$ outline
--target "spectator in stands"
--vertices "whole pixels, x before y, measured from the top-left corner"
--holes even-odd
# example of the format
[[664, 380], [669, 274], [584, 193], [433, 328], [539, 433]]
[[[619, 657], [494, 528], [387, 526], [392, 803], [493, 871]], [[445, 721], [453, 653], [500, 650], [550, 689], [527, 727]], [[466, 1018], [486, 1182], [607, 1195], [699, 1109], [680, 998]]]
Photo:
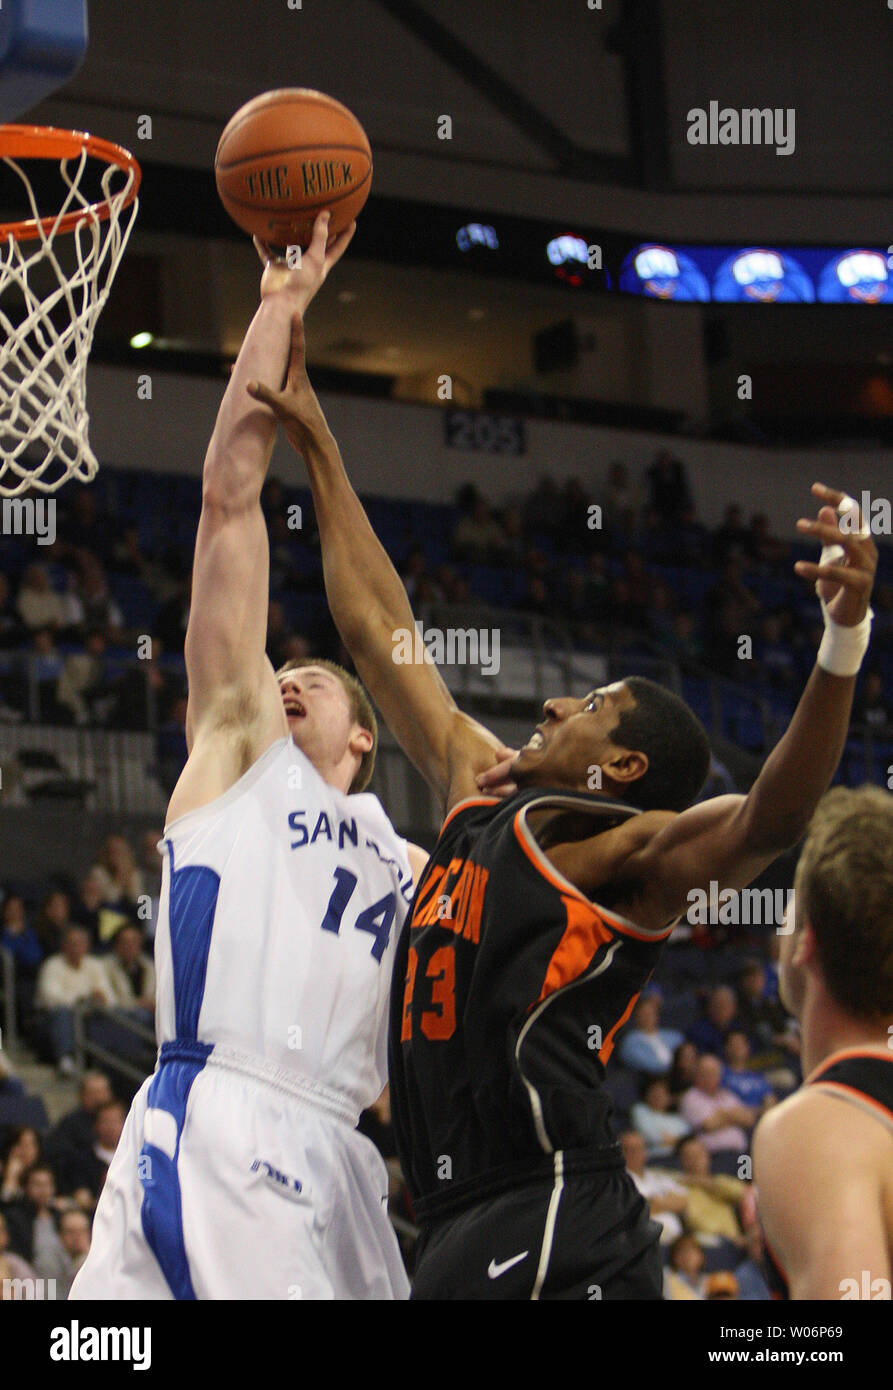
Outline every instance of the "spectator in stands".
[[4, 902], [0, 916], [0, 947], [9, 951], [13, 958], [15, 974], [16, 1015], [18, 1028], [23, 1031], [27, 1028], [32, 1011], [37, 975], [44, 953], [36, 931], [26, 920], [24, 900], [18, 894], [10, 894]]
[[577, 476], [566, 478], [563, 494], [564, 506], [564, 522], [562, 532], [566, 544], [572, 549], [581, 549], [588, 541], [591, 534], [588, 527], [589, 506], [592, 500], [589, 493]]
[[57, 1205], [55, 1176], [50, 1165], [39, 1161], [30, 1166], [23, 1177], [23, 1195], [5, 1204], [4, 1213], [8, 1225], [10, 1248], [29, 1263], [41, 1278], [41, 1271], [62, 1248], [58, 1235], [55, 1216]]
[[739, 660], [739, 637], [749, 631], [760, 609], [760, 601], [743, 583], [743, 569], [740, 558], [734, 555], [725, 561], [719, 580], [707, 597], [705, 609], [707, 622], [707, 634], [705, 644], [705, 659], [711, 668], [732, 678], [740, 679], [749, 673], [741, 668], [751, 665]]
[[610, 604], [610, 590], [605, 555], [595, 550], [587, 558], [586, 587], [586, 602], [592, 623], [600, 623], [608, 615]]
[[142, 931], [135, 924], [120, 927], [114, 938], [111, 953], [101, 959], [107, 974], [111, 1006], [134, 1016], [143, 1026], [151, 1026], [154, 1020], [155, 998], [155, 969], [152, 960], [143, 950], [144, 940]]
[[113, 574], [143, 579], [146, 571], [147, 561], [141, 550], [138, 524], [132, 520], [125, 523], [118, 538], [113, 542], [111, 554], [108, 561], [108, 568]]
[[74, 1209], [61, 1212], [58, 1219], [58, 1232], [61, 1249], [53, 1258], [54, 1271], [51, 1277], [56, 1278], [56, 1300], [67, 1300], [74, 1279], [89, 1252], [91, 1243], [91, 1226], [89, 1217], [83, 1210]]
[[161, 638], [166, 651], [183, 655], [185, 636], [191, 598], [191, 576], [187, 576], [164, 602], [156, 615], [154, 629]]
[[755, 560], [764, 565], [776, 565], [786, 560], [790, 552], [790, 546], [785, 542], [771, 536], [768, 517], [765, 513], [753, 513], [749, 529], [748, 552]]
[[789, 1079], [772, 1077], [773, 1083], [788, 1089], [796, 1080], [799, 1070], [799, 1033], [790, 1027], [792, 1022], [777, 996], [777, 974], [775, 978], [775, 992], [769, 992], [766, 966], [755, 957], [744, 963], [738, 982], [738, 1000], [737, 1026], [747, 1032], [753, 1051], [753, 1064], [768, 1072], [779, 1068], [789, 1073]]
[[105, 877], [98, 865], [94, 865], [80, 882], [78, 894], [72, 914], [73, 921], [87, 930], [91, 941], [91, 948], [95, 947], [101, 939], [100, 922], [104, 900], [104, 891]]
[[62, 707], [69, 710], [74, 723], [81, 725], [106, 723], [116, 698], [110, 687], [106, 658], [106, 640], [102, 629], [91, 629], [86, 636], [85, 651], [71, 654], [65, 659], [57, 686], [57, 700]]
[[862, 691], [854, 700], [852, 717], [854, 723], [864, 723], [875, 729], [886, 730], [893, 720], [890, 706], [885, 697], [883, 675], [874, 669], [866, 674]]
[[664, 643], [670, 655], [681, 664], [690, 663], [700, 663], [703, 659], [703, 644], [697, 630], [697, 621], [695, 615], [688, 610], [684, 609], [672, 613], [672, 630], [664, 639]]
[[34, 1268], [22, 1257], [9, 1249], [10, 1241], [8, 1225], [4, 1216], [0, 1212], [0, 1301], [3, 1297], [2, 1281], [6, 1279], [31, 1279], [36, 1278]]
[[[679, 1180], [687, 1195], [686, 1226], [699, 1237], [708, 1237], [729, 1242], [738, 1253], [743, 1243], [743, 1232], [749, 1194], [748, 1183], [736, 1177], [713, 1173], [711, 1155], [704, 1143], [694, 1135], [680, 1140], [677, 1149], [681, 1174]], [[730, 1251], [732, 1265], [736, 1264], [740, 1255]]]
[[533, 574], [528, 577], [526, 591], [519, 605], [524, 611], [545, 617], [554, 616], [554, 605], [545, 582], [539, 575]]
[[32, 1126], [21, 1126], [16, 1128], [6, 1143], [5, 1152], [0, 1169], [0, 1206], [24, 1197], [23, 1181], [25, 1175], [31, 1167], [42, 1160], [42, 1141], [36, 1129]]
[[108, 721], [115, 729], [148, 730], [152, 718], [158, 718], [162, 710], [183, 691], [183, 680], [163, 665], [160, 659], [164, 654], [164, 642], [156, 632], [150, 635], [148, 655], [131, 664], [113, 686], [114, 702]]
[[26, 569], [19, 592], [16, 607], [24, 625], [32, 635], [42, 629], [52, 633], [64, 626], [65, 616], [60, 598], [53, 588], [46, 566], [35, 562]]
[[79, 558], [81, 552], [97, 557], [103, 564], [111, 551], [114, 539], [118, 533], [118, 528], [113, 518], [99, 508], [95, 493], [88, 489], [80, 489], [70, 497], [70, 509], [64, 519], [64, 524], [59, 528], [66, 541], [64, 552], [67, 557]]
[[542, 475], [536, 489], [527, 499], [523, 505], [523, 512], [526, 529], [531, 536], [544, 535], [554, 539], [561, 539], [565, 521], [565, 512], [564, 501], [554, 480], [548, 475]]
[[630, 535], [638, 522], [643, 500], [642, 491], [638, 484], [631, 481], [627, 466], [618, 460], [610, 464], [604, 495], [603, 507], [605, 524], [612, 536], [623, 535]]
[[99, 852], [95, 866], [100, 871], [104, 902], [124, 906], [135, 906], [144, 892], [144, 882], [142, 873], [137, 865], [134, 853], [126, 838], [121, 835], [111, 835], [106, 838]]
[[633, 1125], [645, 1140], [647, 1161], [652, 1162], [667, 1158], [672, 1154], [679, 1139], [690, 1133], [690, 1124], [675, 1110], [667, 1080], [663, 1077], [650, 1076], [644, 1079], [641, 1092], [642, 1098], [632, 1106], [631, 1117]]
[[110, 1003], [107, 979], [101, 960], [89, 954], [89, 935], [83, 928], [71, 925], [65, 933], [61, 951], [45, 960], [38, 975], [35, 1004], [44, 1013], [39, 1022], [53, 1060], [62, 1075], [69, 1076], [75, 1073], [74, 1004], [89, 1001], [103, 1004]]
[[683, 1231], [682, 1221], [687, 1201], [687, 1194], [671, 1174], [660, 1170], [646, 1168], [646, 1151], [644, 1139], [636, 1130], [627, 1130], [619, 1137], [628, 1172], [640, 1193], [649, 1204], [649, 1215], [662, 1226], [661, 1245], [669, 1245]]
[[420, 603], [442, 600], [442, 592], [428, 571], [428, 562], [423, 548], [416, 543], [409, 549], [400, 574], [408, 596], [414, 607]]
[[652, 585], [651, 603], [647, 618], [646, 630], [653, 639], [663, 646], [671, 646], [674, 634], [675, 602], [673, 592], [665, 582], [657, 578]]
[[125, 1108], [120, 1101], [113, 1099], [98, 1106], [94, 1114], [93, 1131], [89, 1145], [72, 1150], [67, 1169], [68, 1180], [74, 1190], [86, 1188], [94, 1199], [98, 1199], [123, 1129], [126, 1113]]
[[714, 533], [713, 544], [714, 563], [725, 565], [731, 557], [746, 558], [753, 554], [753, 536], [745, 525], [741, 506], [735, 502], [727, 507], [722, 526]]
[[762, 680], [776, 690], [792, 693], [798, 681], [798, 674], [789, 616], [780, 612], [774, 612], [763, 617], [760, 624], [760, 635], [755, 647], [754, 654], [759, 665], [759, 673]]
[[270, 590], [274, 592], [283, 591], [294, 591], [301, 587], [296, 565], [295, 554], [296, 531], [290, 528], [288, 514], [285, 510], [272, 512], [268, 522], [268, 528], [270, 548]]
[[61, 1118], [48, 1135], [45, 1147], [47, 1160], [52, 1164], [59, 1177], [60, 1185], [63, 1191], [70, 1192], [76, 1185], [71, 1169], [72, 1157], [90, 1150], [93, 1144], [95, 1115], [99, 1108], [114, 1099], [110, 1083], [106, 1075], [98, 1070], [85, 1071], [79, 1087], [79, 1105]]
[[684, 464], [667, 450], [661, 449], [645, 474], [649, 492], [649, 505], [656, 511], [664, 526], [676, 528], [681, 521], [683, 514], [692, 507], [692, 500]]
[[721, 1085], [736, 1095], [743, 1104], [756, 1110], [761, 1115], [777, 1101], [769, 1081], [761, 1072], [750, 1065], [751, 1047], [746, 1031], [733, 1028], [726, 1036], [723, 1053], [725, 1060], [722, 1076]]
[[682, 1034], [672, 1029], [660, 1029], [660, 1001], [656, 993], [643, 993], [638, 1002], [633, 1015], [633, 1027], [623, 1035], [618, 1052], [619, 1060], [626, 1066], [640, 1073], [651, 1075], [666, 1075], [672, 1066], [674, 1051], [682, 1041]]
[[674, 1301], [699, 1300], [704, 1299], [704, 1283], [703, 1272], [705, 1261], [704, 1253], [694, 1236], [683, 1234], [674, 1241], [670, 1249], [668, 1266], [665, 1271], [664, 1298]]
[[690, 1041], [684, 1040], [675, 1048], [671, 1067], [667, 1077], [673, 1102], [677, 1104], [682, 1094], [694, 1084], [695, 1074], [699, 1054], [695, 1045]]
[[523, 513], [520, 505], [512, 504], [504, 509], [502, 517], [503, 545], [499, 554], [499, 563], [515, 568], [522, 566], [528, 547], [528, 540], [525, 531]]
[[736, 1026], [737, 999], [734, 990], [726, 985], [715, 986], [709, 993], [704, 1016], [688, 1029], [687, 1035], [701, 1053], [721, 1054], [726, 1037], [731, 1029]]
[[37, 713], [39, 721], [50, 724], [63, 724], [69, 721], [69, 713], [58, 702], [56, 693], [58, 681], [63, 668], [64, 659], [56, 647], [52, 629], [41, 628], [33, 631], [29, 653], [31, 667], [37, 689]]
[[765, 1246], [760, 1225], [757, 1221], [744, 1233], [746, 1257], [736, 1268], [735, 1273], [739, 1288], [738, 1296], [739, 1301], [769, 1301], [771, 1296], [764, 1273]]
[[644, 628], [647, 623], [653, 580], [646, 569], [641, 555], [636, 551], [627, 551], [622, 558], [622, 571], [612, 584], [612, 601], [615, 613], [625, 626]]
[[457, 559], [478, 563], [498, 562], [506, 549], [507, 541], [503, 528], [493, 515], [490, 505], [485, 497], [478, 495], [470, 513], [461, 519], [453, 531], [450, 547]]
[[680, 1104], [680, 1112], [711, 1153], [744, 1154], [748, 1147], [747, 1131], [753, 1128], [757, 1117], [756, 1110], [743, 1105], [733, 1093], [721, 1087], [722, 1065], [718, 1057], [707, 1054], [699, 1058], [695, 1073], [695, 1084], [683, 1094]]
[[10, 584], [7, 575], [0, 571], [0, 650], [9, 650], [21, 646], [27, 634], [27, 630], [16, 605], [13, 604]]
[[52, 889], [41, 901], [35, 923], [35, 930], [45, 958], [59, 950], [66, 931], [72, 923], [69, 896], [59, 889]]
[[180, 694], [172, 701], [159, 728], [156, 740], [156, 770], [158, 779], [166, 795], [169, 799], [184, 767], [188, 756], [186, 735], [187, 697]]

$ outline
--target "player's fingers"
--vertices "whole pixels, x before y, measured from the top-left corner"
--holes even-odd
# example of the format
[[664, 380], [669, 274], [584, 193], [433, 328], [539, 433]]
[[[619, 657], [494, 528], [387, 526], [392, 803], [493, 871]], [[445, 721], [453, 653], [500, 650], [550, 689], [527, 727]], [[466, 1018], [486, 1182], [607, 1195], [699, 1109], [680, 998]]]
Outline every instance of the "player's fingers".
[[355, 219], [349, 226], [339, 233], [326, 253], [325, 263], [327, 271], [340, 260], [354, 236], [356, 229]]
[[253, 398], [272, 408], [277, 415], [281, 415], [283, 411], [283, 405], [280, 392], [275, 392], [261, 382], [251, 380], [246, 383], [246, 389]]
[[842, 530], [839, 525], [818, 521], [813, 521], [806, 518], [799, 518], [796, 526], [803, 534], [808, 534], [826, 546], [842, 545], [848, 554], [856, 558], [864, 553], [866, 541], [870, 539], [870, 535], [860, 535], [856, 532]]
[[869, 571], [855, 567], [836, 564], [827, 564], [823, 565], [805, 561], [797, 561], [794, 567], [799, 576], [809, 581], [828, 580], [857, 591], [871, 590], [873, 577]]
[[268, 244], [255, 235], [252, 239], [261, 261], [265, 268], [273, 258], [271, 249]]
[[303, 375], [305, 370], [306, 350], [303, 317], [299, 311], [292, 316], [290, 351], [286, 385], [293, 388]]
[[324, 210], [318, 214], [315, 221], [310, 245], [305, 255], [315, 259], [321, 267], [325, 264], [329, 225], [331, 214], [328, 210]]
[[839, 490], [831, 488], [824, 484], [816, 481], [812, 486], [811, 490], [815, 496], [830, 504], [836, 509], [847, 495], [843, 492]]

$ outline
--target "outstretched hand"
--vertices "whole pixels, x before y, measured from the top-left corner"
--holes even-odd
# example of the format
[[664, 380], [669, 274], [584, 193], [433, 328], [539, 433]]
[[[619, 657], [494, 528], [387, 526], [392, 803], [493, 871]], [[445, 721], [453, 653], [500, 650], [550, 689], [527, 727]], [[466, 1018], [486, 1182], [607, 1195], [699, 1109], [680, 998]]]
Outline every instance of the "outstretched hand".
[[[870, 531], [855, 502], [843, 492], [815, 482], [810, 490], [825, 504], [820, 508], [817, 520], [799, 519], [797, 525], [801, 534], [813, 537], [824, 546], [841, 546], [844, 555], [823, 564], [803, 561], [795, 563], [795, 570], [801, 577], [815, 582], [818, 595], [826, 605], [829, 617], [840, 626], [857, 626], [867, 613], [878, 561], [878, 552]], [[843, 502], [852, 503], [845, 513], [838, 511]]]
[[330, 212], [324, 211], [317, 216], [310, 245], [300, 254], [300, 264], [290, 265], [287, 259], [277, 259], [269, 245], [258, 238], [252, 238], [264, 268], [261, 284], [262, 299], [285, 290], [300, 296], [301, 308], [305, 310], [325, 280], [329, 272], [344, 254], [356, 230], [355, 221], [329, 241]]

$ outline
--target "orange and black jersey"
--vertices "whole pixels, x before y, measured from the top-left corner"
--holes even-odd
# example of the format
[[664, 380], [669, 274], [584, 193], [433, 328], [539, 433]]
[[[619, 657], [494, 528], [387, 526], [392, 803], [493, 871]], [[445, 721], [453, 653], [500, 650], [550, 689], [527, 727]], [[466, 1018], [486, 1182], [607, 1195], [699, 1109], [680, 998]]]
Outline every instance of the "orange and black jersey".
[[[802, 1084], [820, 1087], [822, 1091], [858, 1106], [888, 1128], [893, 1138], [893, 1056], [888, 1057], [856, 1047], [835, 1052], [823, 1061]], [[789, 1299], [788, 1281], [779, 1261], [766, 1242], [765, 1270], [771, 1296], [775, 1299]]]
[[447, 818], [420, 883], [397, 951], [391, 1007], [390, 1076], [392, 1117], [402, 1165], [420, 1221], [458, 1210], [505, 1183], [552, 1172], [553, 1155], [562, 1150], [565, 1167], [623, 1166], [609, 1123], [612, 1104], [604, 1086], [605, 1065], [672, 928], [648, 934], [614, 911], [591, 901], [555, 869], [535, 839], [528, 817], [542, 809], [593, 818], [589, 835], [639, 813], [615, 800], [585, 793], [528, 788], [503, 801], [486, 798], [459, 803]]

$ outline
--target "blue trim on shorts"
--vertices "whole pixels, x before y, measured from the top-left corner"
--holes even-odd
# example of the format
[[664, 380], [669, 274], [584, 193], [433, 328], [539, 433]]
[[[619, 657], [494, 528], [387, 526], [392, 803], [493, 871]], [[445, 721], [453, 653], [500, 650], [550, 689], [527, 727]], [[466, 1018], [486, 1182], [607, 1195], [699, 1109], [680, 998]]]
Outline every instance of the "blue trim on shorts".
[[139, 1174], [144, 1193], [141, 1209], [141, 1220], [144, 1233], [176, 1300], [196, 1300], [196, 1295], [191, 1280], [183, 1233], [182, 1200], [177, 1165], [189, 1094], [195, 1079], [204, 1067], [206, 1057], [214, 1048], [207, 1044], [202, 1057], [191, 1060], [163, 1062], [152, 1078], [147, 1097], [147, 1107], [161, 1109], [169, 1113], [176, 1122], [176, 1147], [174, 1158], [153, 1144], [144, 1142], [140, 1153]]
[[208, 866], [190, 866], [175, 871], [173, 844], [168, 840], [170, 868], [169, 925], [174, 987], [176, 1037], [185, 1041], [196, 1041], [199, 1017], [204, 992], [210, 944], [220, 885], [220, 876]]

